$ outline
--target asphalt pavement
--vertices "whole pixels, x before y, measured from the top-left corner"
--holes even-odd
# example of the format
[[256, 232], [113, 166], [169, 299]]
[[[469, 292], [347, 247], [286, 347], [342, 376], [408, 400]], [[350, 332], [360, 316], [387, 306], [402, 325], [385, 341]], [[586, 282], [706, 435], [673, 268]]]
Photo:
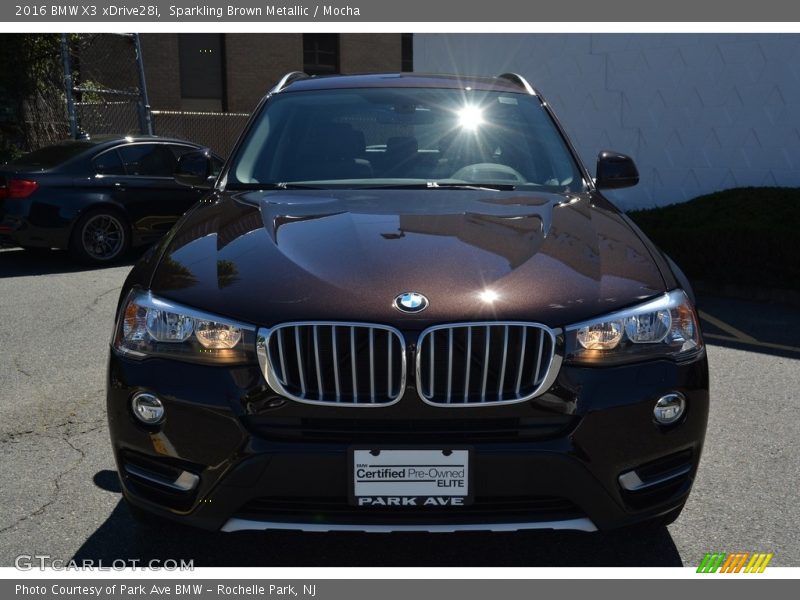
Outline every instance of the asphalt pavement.
[[102, 559], [106, 565], [116, 559], [191, 559], [199, 566], [696, 566], [706, 552], [774, 552], [771, 565], [800, 566], [800, 485], [800, 410], [800, 309], [710, 297], [699, 298], [710, 363], [712, 404], [706, 446], [694, 490], [681, 517], [674, 525], [649, 533], [629, 531], [606, 534], [551, 532], [428, 534], [368, 534], [275, 532], [211, 533], [175, 526], [151, 529], [136, 524], [122, 503], [105, 421], [105, 365], [118, 293], [131, 264], [101, 269], [84, 269], [71, 264], [61, 252], [35, 256], [18, 249], [0, 250], [0, 556], [0, 566], [12, 566], [17, 555], [46, 555], [61, 559]]

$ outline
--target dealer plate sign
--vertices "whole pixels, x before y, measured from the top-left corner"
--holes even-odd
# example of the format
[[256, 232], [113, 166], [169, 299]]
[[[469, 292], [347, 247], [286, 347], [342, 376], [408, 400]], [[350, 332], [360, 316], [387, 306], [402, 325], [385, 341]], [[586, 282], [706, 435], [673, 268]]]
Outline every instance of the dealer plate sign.
[[358, 506], [459, 506], [466, 504], [471, 495], [469, 471], [470, 450], [386, 449], [354, 449], [352, 455], [353, 499]]

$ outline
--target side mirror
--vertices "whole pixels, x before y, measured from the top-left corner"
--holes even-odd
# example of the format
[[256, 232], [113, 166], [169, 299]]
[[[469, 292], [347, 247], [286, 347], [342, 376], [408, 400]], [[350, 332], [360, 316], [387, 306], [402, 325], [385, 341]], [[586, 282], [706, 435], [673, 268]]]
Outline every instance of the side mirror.
[[598, 189], [616, 189], [630, 187], [637, 185], [639, 181], [639, 174], [633, 159], [626, 155], [612, 151], [601, 151], [598, 155], [596, 169], [596, 179], [595, 184]]
[[211, 189], [217, 176], [221, 169], [222, 161], [212, 153], [210, 149], [206, 148], [200, 150], [189, 152], [180, 157], [174, 173], [174, 179], [180, 184], [187, 186], [204, 189]]

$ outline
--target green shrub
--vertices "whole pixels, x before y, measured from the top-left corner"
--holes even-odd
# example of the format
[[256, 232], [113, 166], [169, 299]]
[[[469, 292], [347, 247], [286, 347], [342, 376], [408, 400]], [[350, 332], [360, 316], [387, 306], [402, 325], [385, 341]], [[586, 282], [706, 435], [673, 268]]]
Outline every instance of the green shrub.
[[689, 278], [712, 283], [800, 290], [800, 188], [763, 188], [749, 187], [732, 189], [698, 197], [688, 202], [651, 209], [630, 212], [629, 215], [655, 243], [680, 265]]

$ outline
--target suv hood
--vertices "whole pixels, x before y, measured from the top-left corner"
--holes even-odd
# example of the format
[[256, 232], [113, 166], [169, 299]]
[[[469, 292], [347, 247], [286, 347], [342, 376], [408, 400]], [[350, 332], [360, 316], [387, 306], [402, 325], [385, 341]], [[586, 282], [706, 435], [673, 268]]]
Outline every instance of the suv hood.
[[[153, 293], [187, 305], [258, 325], [307, 320], [342, 320], [390, 323], [415, 330], [439, 322], [500, 319], [534, 321], [557, 327], [627, 306], [665, 291], [665, 283], [648, 250], [620, 213], [602, 201], [595, 205], [591, 194], [556, 194], [435, 189], [431, 190], [340, 190], [225, 193], [214, 203], [200, 203], [171, 233], [150, 285]], [[410, 291], [422, 293], [431, 301], [427, 310], [410, 316], [392, 307], [395, 296]]]

